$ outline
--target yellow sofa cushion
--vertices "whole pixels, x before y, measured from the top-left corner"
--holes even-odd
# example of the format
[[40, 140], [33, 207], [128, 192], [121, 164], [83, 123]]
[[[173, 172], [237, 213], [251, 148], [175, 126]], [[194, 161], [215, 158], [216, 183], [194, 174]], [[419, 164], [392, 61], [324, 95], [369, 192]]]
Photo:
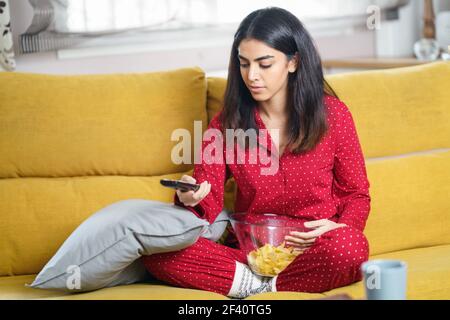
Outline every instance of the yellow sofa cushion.
[[371, 185], [370, 189], [371, 199], [371, 210], [366, 227], [365, 233], [369, 240], [370, 254], [372, 255], [399, 250], [444, 244], [450, 244], [450, 234], [449, 230], [450, 222], [450, 150], [444, 151], [436, 151], [396, 157], [390, 157], [375, 159], [370, 159], [366, 161], [369, 180]]
[[133, 177], [115, 176], [93, 177], [43, 178], [0, 179], [0, 275], [18, 275], [38, 273], [72, 232], [87, 218], [100, 209], [112, 203], [126, 199], [146, 199], [167, 202], [173, 202], [174, 193], [172, 189], [162, 187], [159, 182], [160, 178], [178, 179], [185, 173], [176, 173], [167, 175], [150, 177]]
[[189, 165], [177, 165], [171, 161], [171, 150], [178, 142], [171, 142], [171, 134], [175, 129], [185, 128], [193, 132], [194, 120], [207, 121], [206, 104], [206, 82], [204, 73], [199, 67], [165, 72], [134, 74], [92, 75], [67, 76], [12, 73], [0, 73], [0, 149], [2, 153], [0, 160], [0, 178], [31, 177], [52, 177], [102, 175], [127, 175], [144, 176], [159, 175], [185, 171], [193, 167]]
[[[211, 292], [173, 287], [156, 282], [144, 283], [102, 289], [87, 293], [69, 294], [56, 291], [36, 289], [25, 287], [25, 283], [31, 283], [36, 275], [23, 275], [25, 276], [0, 277], [0, 300], [7, 299], [116, 299], [149, 299], [156, 300], [161, 299], [168, 300], [172, 299], [213, 300], [228, 299], [227, 297]], [[407, 299], [450, 299], [450, 245], [431, 247], [400, 251], [381, 255], [371, 256], [370, 259], [403, 259], [408, 264]], [[246, 300], [295, 300], [318, 299], [342, 293], [348, 294], [355, 299], [364, 299], [365, 295], [362, 281], [350, 285], [319, 294], [311, 294], [299, 292], [282, 292], [258, 294], [247, 298]]]
[[[450, 300], [450, 245], [444, 245], [434, 247], [422, 248], [400, 251], [370, 257], [370, 259], [399, 259], [404, 261], [408, 264], [407, 275], [407, 299], [426, 299], [431, 300], [435, 299]], [[362, 280], [349, 286], [335, 289], [324, 293], [324, 295], [329, 296], [342, 293], [346, 293], [356, 299], [365, 299], [365, 294]]]
[[450, 113], [448, 109], [450, 98], [450, 90], [448, 90], [450, 75], [450, 62], [437, 62], [419, 66], [386, 70], [360, 72], [352, 74], [339, 74], [328, 76], [327, 79], [341, 100], [345, 102], [351, 111], [355, 122], [365, 157], [376, 157], [401, 154], [410, 152], [449, 147], [450, 127]]
[[223, 102], [224, 94], [226, 87], [226, 79], [218, 77], [207, 77], [207, 102], [208, 124], [218, 112], [222, 110], [223, 106]]
[[136, 284], [112, 287], [85, 293], [80, 293], [72, 294], [60, 291], [37, 289], [25, 287], [25, 283], [31, 283], [36, 275], [24, 275], [22, 276], [0, 277], [0, 300], [23, 299], [47, 299], [94, 300], [108, 300], [112, 299], [123, 300], [220, 300], [227, 299], [227, 297], [214, 293], [206, 291], [179, 288], [163, 284], [157, 281], [152, 281], [148, 283], [140, 283]]

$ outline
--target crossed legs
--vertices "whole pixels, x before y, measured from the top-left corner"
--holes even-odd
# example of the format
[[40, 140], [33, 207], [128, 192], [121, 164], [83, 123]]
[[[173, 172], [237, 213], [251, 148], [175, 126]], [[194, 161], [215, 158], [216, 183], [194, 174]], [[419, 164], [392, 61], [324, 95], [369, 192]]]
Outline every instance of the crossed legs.
[[[279, 291], [312, 292], [323, 292], [361, 280], [360, 265], [368, 259], [368, 243], [362, 232], [350, 227], [343, 227], [328, 232], [317, 238], [313, 246], [300, 255], [284, 270], [275, 278], [269, 289]], [[229, 295], [233, 285], [236, 286], [236, 277], [248, 276], [245, 265], [247, 262], [244, 253], [240, 250], [228, 247], [200, 237], [194, 245], [179, 251], [152, 255], [143, 257], [143, 262], [148, 271], [158, 279], [175, 286], [212, 291], [224, 295]], [[264, 284], [264, 280], [255, 276], [248, 281]]]

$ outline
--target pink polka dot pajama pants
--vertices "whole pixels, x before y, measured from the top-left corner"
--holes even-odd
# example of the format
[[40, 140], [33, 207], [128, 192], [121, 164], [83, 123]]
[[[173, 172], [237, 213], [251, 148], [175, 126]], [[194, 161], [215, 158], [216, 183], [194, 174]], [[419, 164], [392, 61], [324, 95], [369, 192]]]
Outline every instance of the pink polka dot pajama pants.
[[[368, 243], [362, 232], [352, 227], [343, 227], [325, 233], [316, 239], [314, 245], [300, 255], [284, 270], [278, 275], [275, 286], [277, 291], [289, 291], [314, 293], [323, 292], [361, 280], [360, 265], [368, 259]], [[229, 292], [233, 282], [236, 265], [236, 261], [247, 264], [245, 255], [242, 251], [219, 244], [204, 238], [200, 238], [197, 242], [191, 246], [179, 251], [152, 255], [143, 257], [143, 262], [148, 271], [156, 278], [169, 284], [180, 287], [205, 290], [225, 295]]]

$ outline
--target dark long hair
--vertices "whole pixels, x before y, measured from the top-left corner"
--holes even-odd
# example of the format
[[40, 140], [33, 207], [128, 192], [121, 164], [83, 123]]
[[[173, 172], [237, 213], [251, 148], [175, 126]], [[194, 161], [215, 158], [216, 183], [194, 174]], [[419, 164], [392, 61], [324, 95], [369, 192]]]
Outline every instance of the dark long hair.
[[224, 107], [219, 119], [224, 129], [255, 129], [258, 133], [253, 111], [257, 104], [251, 95], [241, 76], [238, 55], [238, 47], [243, 39], [253, 39], [258, 40], [275, 49], [284, 53], [290, 59], [297, 54], [298, 60], [297, 70], [293, 73], [289, 73], [287, 106], [289, 114], [288, 127], [289, 131], [288, 143], [293, 153], [298, 153], [308, 151], [314, 148], [325, 134], [327, 130], [326, 112], [323, 100], [325, 94], [337, 96], [324, 79], [320, 57], [311, 37], [298, 18], [288, 11], [280, 8], [270, 7], [252, 12], [242, 21], [235, 34], [230, 57], [227, 84], [224, 97]]

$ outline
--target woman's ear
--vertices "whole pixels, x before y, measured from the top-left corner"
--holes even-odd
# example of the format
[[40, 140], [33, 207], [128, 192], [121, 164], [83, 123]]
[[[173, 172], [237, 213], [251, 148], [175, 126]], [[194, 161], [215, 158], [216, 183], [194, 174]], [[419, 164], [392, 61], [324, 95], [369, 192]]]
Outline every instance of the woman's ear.
[[288, 71], [291, 73], [293, 73], [297, 70], [298, 64], [299, 59], [298, 52], [296, 52], [295, 55], [292, 56], [288, 62]]

